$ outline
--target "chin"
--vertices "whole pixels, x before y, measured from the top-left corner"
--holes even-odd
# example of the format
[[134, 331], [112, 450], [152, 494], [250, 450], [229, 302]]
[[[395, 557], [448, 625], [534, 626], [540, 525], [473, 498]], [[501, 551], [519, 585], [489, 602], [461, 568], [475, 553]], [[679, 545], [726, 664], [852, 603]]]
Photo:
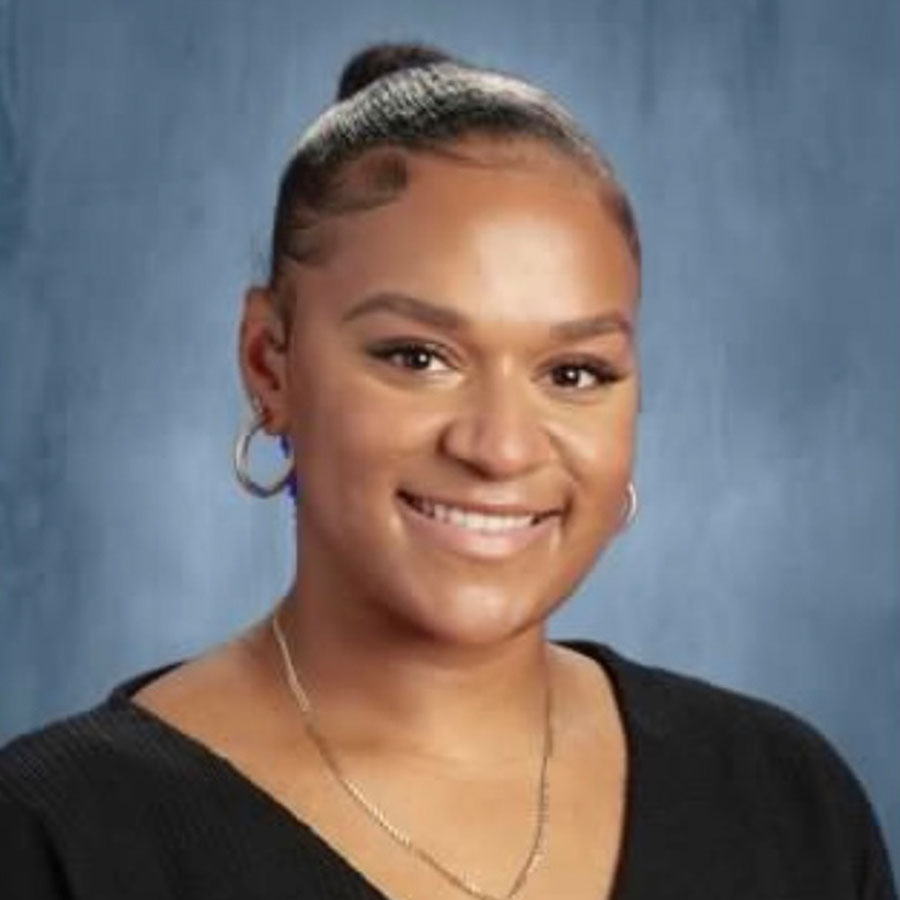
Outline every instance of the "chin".
[[410, 632], [433, 643], [462, 647], [481, 647], [505, 643], [518, 637], [526, 632], [541, 628], [552, 610], [535, 598], [523, 602], [523, 593], [519, 592], [514, 596], [508, 591], [495, 586], [473, 584], [446, 588], [440, 592], [432, 591], [408, 597], [408, 602], [394, 604], [392, 610], [395, 618], [401, 620]]

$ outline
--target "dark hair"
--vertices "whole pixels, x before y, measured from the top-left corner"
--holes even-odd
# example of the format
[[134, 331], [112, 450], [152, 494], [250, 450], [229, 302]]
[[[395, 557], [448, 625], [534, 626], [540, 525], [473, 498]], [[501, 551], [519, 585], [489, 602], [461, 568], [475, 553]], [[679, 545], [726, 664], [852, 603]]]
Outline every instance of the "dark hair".
[[[602, 199], [614, 214], [638, 264], [640, 260], [639, 236], [631, 207], [608, 162], [568, 112], [546, 92], [510, 75], [472, 66], [436, 48], [419, 44], [378, 44], [363, 49], [348, 62], [340, 76], [337, 103], [326, 110], [300, 140], [281, 177], [272, 236], [270, 286], [276, 286], [284, 257], [312, 265], [323, 260], [328, 249], [314, 229], [324, 217], [387, 203], [406, 187], [409, 174], [403, 152], [431, 152], [473, 162], [460, 151], [459, 140], [470, 135], [501, 139], [517, 137], [543, 140], [599, 179]], [[360, 166], [348, 166], [353, 160], [360, 160]]]

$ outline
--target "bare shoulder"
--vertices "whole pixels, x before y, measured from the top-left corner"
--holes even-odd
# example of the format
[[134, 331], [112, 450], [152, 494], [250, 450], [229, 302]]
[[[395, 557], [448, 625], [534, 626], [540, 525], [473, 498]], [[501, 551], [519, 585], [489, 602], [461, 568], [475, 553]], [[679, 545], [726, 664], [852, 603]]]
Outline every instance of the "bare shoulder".
[[131, 700], [180, 731], [229, 758], [239, 758], [259, 747], [278, 718], [271, 715], [271, 690], [267, 680], [267, 669], [261, 657], [258, 625], [140, 687]]
[[596, 661], [573, 649], [557, 644], [551, 644], [549, 649], [554, 682], [558, 721], [561, 728], [572, 735], [575, 740], [601, 741], [604, 745], [624, 743], [624, 728], [623, 719], [609, 675]]

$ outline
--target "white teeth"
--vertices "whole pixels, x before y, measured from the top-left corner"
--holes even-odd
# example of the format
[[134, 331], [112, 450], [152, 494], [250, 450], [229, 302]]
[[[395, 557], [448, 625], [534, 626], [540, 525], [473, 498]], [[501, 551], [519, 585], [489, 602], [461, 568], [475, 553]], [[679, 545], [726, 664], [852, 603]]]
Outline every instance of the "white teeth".
[[531, 515], [512, 516], [508, 515], [493, 515], [467, 511], [440, 503], [429, 501], [422, 498], [415, 498], [414, 505], [427, 515], [440, 521], [477, 531], [494, 533], [525, 528], [533, 525], [537, 516]]

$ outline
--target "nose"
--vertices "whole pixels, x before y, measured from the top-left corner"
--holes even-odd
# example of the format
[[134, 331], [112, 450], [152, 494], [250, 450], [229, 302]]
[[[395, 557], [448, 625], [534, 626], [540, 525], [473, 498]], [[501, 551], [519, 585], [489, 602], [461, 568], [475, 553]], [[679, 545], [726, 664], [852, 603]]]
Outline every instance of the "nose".
[[505, 479], [523, 475], [545, 464], [552, 456], [553, 442], [541, 418], [537, 400], [532, 394], [530, 385], [518, 384], [510, 372], [469, 386], [442, 435], [442, 451], [484, 478]]

